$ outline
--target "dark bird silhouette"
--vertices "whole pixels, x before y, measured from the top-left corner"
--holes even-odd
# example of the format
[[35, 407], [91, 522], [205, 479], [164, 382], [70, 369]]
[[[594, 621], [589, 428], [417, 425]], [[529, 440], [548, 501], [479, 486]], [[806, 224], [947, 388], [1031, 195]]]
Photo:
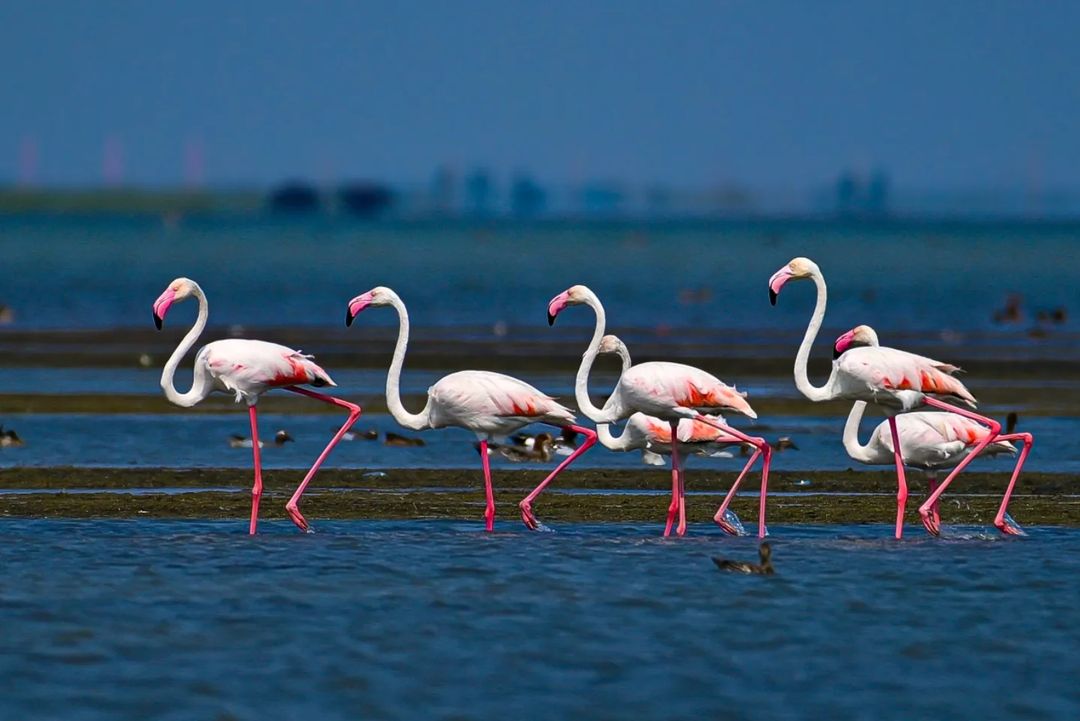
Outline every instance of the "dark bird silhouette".
[[[252, 441], [250, 437], [235, 434], [230, 436], [229, 441], [229, 446], [233, 448], [252, 448]], [[273, 445], [278, 447], [282, 446], [287, 442], [291, 442], [295, 440], [284, 430], [280, 430], [276, 432], [273, 442]], [[266, 441], [259, 440], [259, 445], [260, 449], [266, 447]]]
[[10, 429], [4, 430], [2, 426], [0, 426], [0, 447], [19, 447], [24, 445], [24, 442], [15, 431]]
[[713, 561], [719, 569], [734, 572], [746, 574], [769, 575], [774, 575], [774, 570], [771, 559], [771, 548], [768, 542], [766, 541], [760, 544], [759, 548], [760, 564], [755, 564], [747, 562], [724, 559], [717, 557], [713, 557]]
[[[781, 452], [788, 449], [799, 450], [798, 446], [795, 443], [789, 436], [781, 436], [775, 441], [768, 442], [770, 446], [774, 451]], [[743, 456], [749, 456], [753, 447], [747, 444], [743, 444], [740, 448], [740, 454]]]
[[387, 431], [385, 434], [384, 445], [389, 446], [397, 446], [401, 447], [416, 446], [424, 446], [425, 443], [423, 439], [415, 437], [410, 437]]
[[379, 436], [379, 432], [375, 429], [369, 429], [361, 431], [348, 431], [342, 436], [342, 440], [349, 441], [357, 440], [361, 439], [366, 440], [377, 440]]

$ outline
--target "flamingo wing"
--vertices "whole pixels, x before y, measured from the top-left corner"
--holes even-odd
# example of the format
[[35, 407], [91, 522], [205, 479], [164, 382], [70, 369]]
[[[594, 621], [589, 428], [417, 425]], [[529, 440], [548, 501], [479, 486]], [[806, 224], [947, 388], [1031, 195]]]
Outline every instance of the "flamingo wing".
[[262, 341], [242, 339], [228, 339], [209, 344], [199, 353], [199, 358], [220, 386], [243, 396], [255, 396], [270, 388], [297, 385], [332, 386], [336, 385], [326, 372], [312, 360], [312, 356], [282, 345]]
[[730, 409], [751, 417], [757, 417], [743, 394], [703, 370], [683, 364], [666, 362], [649, 362], [634, 366], [622, 374], [619, 384], [621, 390], [635, 406], [650, 408], [667, 409], [677, 407], [704, 410]]
[[435, 402], [441, 413], [450, 414], [461, 420], [475, 420], [485, 418], [512, 418], [561, 424], [573, 423], [575, 419], [571, 411], [529, 384], [507, 375], [484, 371], [462, 371], [445, 376], [429, 389], [429, 397]]
[[845, 352], [836, 362], [839, 371], [851, 378], [866, 384], [871, 390], [898, 391], [916, 391], [930, 394], [956, 396], [975, 406], [976, 400], [961, 382], [950, 374], [959, 368], [918, 355], [887, 347], [860, 347]]

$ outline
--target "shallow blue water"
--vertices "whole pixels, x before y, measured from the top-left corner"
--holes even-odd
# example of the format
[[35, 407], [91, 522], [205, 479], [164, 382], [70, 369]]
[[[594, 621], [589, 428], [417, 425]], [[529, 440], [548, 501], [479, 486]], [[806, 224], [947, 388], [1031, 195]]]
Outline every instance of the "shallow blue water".
[[[774, 222], [629, 225], [585, 223], [471, 225], [459, 223], [365, 224], [301, 221], [193, 219], [174, 228], [149, 219], [0, 218], [4, 265], [0, 301], [14, 307], [18, 327], [150, 327], [150, 305], [169, 281], [182, 274], [200, 281], [210, 298], [213, 325], [340, 325], [347, 299], [378, 284], [396, 288], [409, 306], [416, 326], [506, 323], [542, 328], [547, 300], [574, 283], [590, 284], [607, 305], [611, 328], [685, 327], [799, 330], [805, 326], [814, 299], [808, 283], [787, 292], [775, 309], [767, 303], [766, 280], [793, 256], [806, 255], [820, 262], [830, 286], [830, 324], [841, 329], [868, 322], [882, 329], [968, 329], [992, 327], [991, 316], [1011, 291], [1024, 295], [1025, 328], [1038, 310], [1064, 305], [1074, 311], [1067, 327], [1077, 329], [1077, 264], [1055, 261], [1074, 257], [1079, 226], [1015, 224], [877, 224]], [[364, 325], [397, 323], [393, 313], [383, 311], [366, 315], [355, 335], [362, 343]], [[559, 325], [589, 325], [589, 312], [567, 312]], [[194, 312], [177, 311], [174, 323], [188, 323]]]
[[0, 711], [2, 718], [177, 719], [840, 718], [1076, 718], [1080, 711], [1080, 610], [1080, 530], [1032, 528], [1028, 539], [1006, 539], [950, 528], [951, 539], [892, 541], [887, 526], [773, 528], [776, 578], [734, 576], [715, 570], [710, 555], [753, 558], [756, 541], [725, 538], [699, 525], [684, 540], [659, 540], [653, 527], [618, 525], [555, 525], [556, 533], [478, 532], [476, 524], [443, 522], [345, 522], [320, 524], [316, 535], [296, 534], [286, 522], [264, 524], [264, 534], [250, 540], [237, 523], [0, 520], [0, 674], [5, 679]]
[[[229, 435], [249, 435], [247, 414], [240, 410], [233, 414], [30, 414], [5, 417], [4, 422], [17, 430], [26, 443], [24, 447], [0, 449], [0, 468], [18, 466], [232, 467], [249, 469], [253, 459], [250, 449], [228, 447]], [[450, 428], [417, 433], [402, 430], [388, 414], [364, 414], [354, 427], [379, 431], [380, 441], [357, 440], [340, 442], [326, 467], [369, 468], [475, 468], [479, 474], [480, 462], [474, 447], [476, 436], [462, 429]], [[839, 470], [864, 467], [849, 459], [840, 441], [844, 418], [791, 416], [770, 418], [767, 424], [732, 419], [735, 426], [773, 440], [786, 434], [796, 442], [798, 449], [775, 453], [773, 464], [777, 470]], [[344, 419], [334, 415], [266, 414], [260, 416], [260, 437], [269, 442], [278, 428], [287, 430], [296, 441], [263, 449], [262, 460], [266, 468], [306, 468], [312, 463]], [[1080, 472], [1080, 418], [1032, 416], [1023, 420], [1022, 428], [1036, 434], [1036, 444], [1024, 468], [1035, 471]], [[598, 445], [574, 462], [577, 468], [643, 468], [640, 452], [614, 453]], [[735, 447], [733, 458], [692, 457], [688, 466], [692, 475], [737, 473], [744, 461]], [[386, 430], [423, 439], [424, 447], [387, 447], [381, 440]], [[1007, 472], [1015, 462], [1008, 456], [976, 459], [974, 468]], [[549, 464], [520, 464], [496, 456], [492, 468], [551, 468], [562, 458], [558, 456]], [[879, 418], [864, 421], [861, 438], [864, 443]], [[526, 432], [552, 431], [544, 426], [529, 426]]]

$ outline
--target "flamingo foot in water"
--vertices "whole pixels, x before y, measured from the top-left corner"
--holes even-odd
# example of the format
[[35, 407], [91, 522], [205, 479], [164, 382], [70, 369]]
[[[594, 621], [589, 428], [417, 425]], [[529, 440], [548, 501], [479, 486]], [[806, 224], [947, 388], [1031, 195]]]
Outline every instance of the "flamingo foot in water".
[[301, 514], [297, 505], [291, 503], [286, 505], [286, 511], [296, 526], [302, 531], [308, 533], [314, 533], [305, 517]]
[[928, 533], [933, 536], [938, 537], [941, 535], [940, 526], [940, 520], [936, 518], [936, 514], [932, 515], [930, 511], [920, 507], [919, 511], [922, 522]]
[[524, 500], [519, 503], [522, 521], [531, 530], [549, 532], [552, 530], [538, 520], [532, 510], [531, 504]]
[[723, 516], [714, 517], [715, 522], [726, 534], [734, 536], [745, 536], [747, 533], [741, 521], [735, 512], [730, 509], [726, 509]]
[[1026, 536], [1027, 534], [1011, 516], [1006, 513], [1000, 520], [994, 522], [1000, 531], [1006, 535], [1019, 536]]
[[673, 526], [675, 517], [678, 512], [678, 501], [674, 499], [670, 505], [669, 505], [663, 537], [669, 537]]

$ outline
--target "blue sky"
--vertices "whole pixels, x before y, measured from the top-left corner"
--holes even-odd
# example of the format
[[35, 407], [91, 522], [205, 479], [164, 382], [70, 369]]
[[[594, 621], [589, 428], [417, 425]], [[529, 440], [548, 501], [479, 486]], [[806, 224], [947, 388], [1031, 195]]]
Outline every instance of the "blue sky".
[[19, 0], [0, 4], [0, 181], [18, 178], [20, 148], [36, 147], [36, 180], [46, 184], [98, 183], [107, 138], [122, 149], [123, 178], [132, 183], [173, 184], [183, 180], [185, 146], [201, 147], [207, 183], [269, 183], [291, 175], [315, 178], [372, 177], [425, 182], [440, 162], [464, 170], [481, 163], [503, 178], [519, 168], [556, 183], [602, 178], [692, 186], [735, 181], [762, 187], [801, 188], [832, 180], [842, 167], [887, 168], [898, 185], [948, 189], [1037, 187], [1080, 189], [1080, 2], [1034, 2], [636, 2], [513, 1], [260, 3]]

